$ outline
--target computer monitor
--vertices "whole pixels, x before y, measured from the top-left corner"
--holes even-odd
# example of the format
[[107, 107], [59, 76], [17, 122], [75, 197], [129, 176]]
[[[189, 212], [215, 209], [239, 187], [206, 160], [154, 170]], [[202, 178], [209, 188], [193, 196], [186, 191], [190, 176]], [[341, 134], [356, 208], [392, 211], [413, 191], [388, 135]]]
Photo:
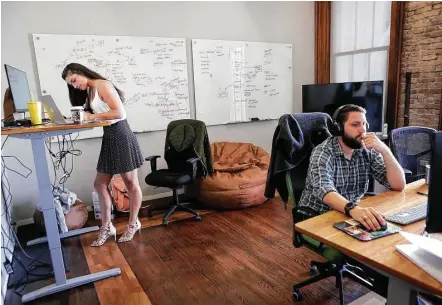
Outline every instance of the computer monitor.
[[366, 117], [369, 124], [369, 132], [382, 132], [383, 128], [384, 82], [381, 80], [377, 81], [349, 82], [342, 83], [318, 84], [302, 85], [302, 110], [304, 113], [313, 112], [322, 112], [327, 113], [332, 117], [336, 109], [345, 104], [353, 104], [364, 107], [367, 112]]
[[442, 131], [438, 131], [432, 135], [432, 152], [431, 165], [429, 186], [428, 195], [427, 215], [426, 220], [426, 232], [431, 233], [442, 232]]
[[11, 66], [5, 64], [5, 68], [8, 82], [10, 91], [11, 92], [14, 104], [15, 112], [24, 112], [28, 111], [28, 107], [27, 103], [31, 101], [30, 91], [27, 76], [25, 72]]

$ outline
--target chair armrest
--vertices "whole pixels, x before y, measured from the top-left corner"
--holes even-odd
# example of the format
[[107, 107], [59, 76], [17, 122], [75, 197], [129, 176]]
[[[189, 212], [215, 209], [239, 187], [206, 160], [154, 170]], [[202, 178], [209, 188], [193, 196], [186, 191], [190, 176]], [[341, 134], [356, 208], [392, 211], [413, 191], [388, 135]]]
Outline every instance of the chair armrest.
[[145, 158], [146, 161], [150, 161], [151, 170], [152, 172], [157, 170], [157, 161], [156, 163], [157, 158], [158, 158], [162, 157], [158, 155], [155, 155], [151, 156]]
[[186, 159], [186, 163], [188, 163], [192, 165], [192, 179], [195, 180], [196, 180], [197, 172], [197, 162], [202, 160], [199, 158], [191, 158], [187, 160]]
[[372, 192], [367, 192], [363, 194], [365, 195], [363, 196], [375, 196], [379, 194], [380, 193]]

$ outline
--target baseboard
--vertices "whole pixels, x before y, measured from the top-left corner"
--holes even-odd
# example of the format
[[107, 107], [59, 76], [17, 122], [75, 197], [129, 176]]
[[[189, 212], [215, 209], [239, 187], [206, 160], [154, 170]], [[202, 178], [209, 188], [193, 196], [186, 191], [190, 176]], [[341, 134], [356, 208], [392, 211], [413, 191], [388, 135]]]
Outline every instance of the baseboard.
[[[149, 201], [162, 198], [171, 197], [173, 196], [173, 192], [171, 191], [167, 192], [166, 192], [150, 195], [146, 195], [142, 197], [142, 201]], [[86, 207], [89, 212], [93, 211], [93, 206], [90, 205]], [[180, 195], [184, 193], [184, 190], [183, 189], [179, 189], [178, 192], [179, 196]]]
[[[171, 197], [173, 196], [173, 192], [171, 191], [167, 192], [166, 192], [155, 194], [143, 196], [142, 199], [144, 201], [148, 201], [162, 198]], [[179, 189], [178, 192], [179, 195], [184, 194], [184, 190], [183, 189]]]

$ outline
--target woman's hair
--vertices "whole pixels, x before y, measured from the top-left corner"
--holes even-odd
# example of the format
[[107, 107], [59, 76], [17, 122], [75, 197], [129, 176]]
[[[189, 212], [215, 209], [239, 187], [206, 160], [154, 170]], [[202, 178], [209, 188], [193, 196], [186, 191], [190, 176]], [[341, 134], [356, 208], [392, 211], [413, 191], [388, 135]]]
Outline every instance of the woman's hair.
[[[61, 76], [64, 81], [69, 73], [74, 74], [82, 75], [90, 79], [108, 80], [102, 76], [98, 73], [93, 71], [86, 67], [78, 63], [69, 63], [64, 69]], [[84, 106], [85, 110], [87, 111], [94, 112], [90, 107], [90, 103], [88, 94], [88, 90], [82, 90], [74, 88], [72, 85], [68, 84], [69, 98], [72, 106]], [[112, 84], [116, 90], [122, 102], [124, 103], [124, 93], [114, 85]]]

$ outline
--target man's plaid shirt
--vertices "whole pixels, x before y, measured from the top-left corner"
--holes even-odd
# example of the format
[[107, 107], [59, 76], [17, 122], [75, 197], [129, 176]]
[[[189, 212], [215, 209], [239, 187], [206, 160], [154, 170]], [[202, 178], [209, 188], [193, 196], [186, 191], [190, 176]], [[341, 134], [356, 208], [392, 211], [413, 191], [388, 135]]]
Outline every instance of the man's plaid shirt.
[[[297, 206], [310, 208], [320, 214], [330, 211], [330, 207], [322, 202], [324, 196], [328, 193], [333, 191], [338, 193], [348, 200], [357, 203], [368, 189], [370, 174], [380, 183], [386, 187], [391, 188], [386, 178], [386, 167], [382, 155], [373, 149], [360, 149], [354, 150], [351, 160], [346, 159], [338, 141], [338, 137], [330, 137], [314, 149], [310, 158], [310, 163], [305, 188], [302, 194], [300, 201]], [[302, 207], [300, 211], [302, 214]]]

